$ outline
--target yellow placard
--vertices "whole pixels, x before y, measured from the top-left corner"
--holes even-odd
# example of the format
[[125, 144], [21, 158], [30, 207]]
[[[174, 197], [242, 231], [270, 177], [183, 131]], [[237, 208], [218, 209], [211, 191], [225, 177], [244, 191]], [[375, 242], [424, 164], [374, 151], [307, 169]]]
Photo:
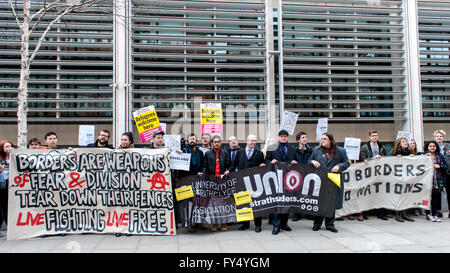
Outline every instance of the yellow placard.
[[237, 222], [248, 221], [254, 220], [254, 217], [252, 208], [243, 208], [245, 209], [240, 209], [236, 210], [236, 212]]
[[243, 192], [235, 193], [234, 196], [235, 201], [236, 205], [248, 204], [248, 203], [252, 202], [252, 199], [249, 191], [245, 191]]
[[177, 201], [178, 201], [194, 197], [194, 195], [193, 190], [191, 185], [187, 185], [189, 186], [184, 186], [180, 188], [176, 188], [175, 191], [175, 193]]
[[328, 178], [333, 182], [340, 188], [341, 188], [341, 184], [340, 175], [339, 173], [328, 173]]
[[139, 133], [142, 133], [149, 130], [156, 128], [160, 126], [160, 123], [155, 109], [135, 116], [134, 119]]
[[201, 109], [201, 124], [222, 124], [222, 109], [220, 108], [205, 108]]

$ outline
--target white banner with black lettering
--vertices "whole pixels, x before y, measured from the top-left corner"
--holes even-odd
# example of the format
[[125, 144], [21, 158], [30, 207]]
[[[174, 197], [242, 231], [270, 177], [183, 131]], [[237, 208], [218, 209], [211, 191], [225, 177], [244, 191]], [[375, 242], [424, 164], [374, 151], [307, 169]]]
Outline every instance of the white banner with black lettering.
[[14, 150], [11, 154], [7, 240], [24, 239], [43, 235], [89, 233], [117, 233], [163, 235], [176, 235], [174, 219], [171, 173], [169, 166], [169, 149], [120, 149], [114, 150], [103, 148], [81, 148], [71, 150], [28, 150], [22, 149]]
[[342, 175], [342, 182], [344, 183], [344, 199], [343, 208], [336, 211], [336, 217], [339, 217], [379, 208], [385, 208], [390, 210], [399, 211], [411, 208], [418, 208], [429, 209], [432, 188], [433, 166], [431, 158], [425, 155], [420, 156], [384, 157], [360, 163], [352, 164]]

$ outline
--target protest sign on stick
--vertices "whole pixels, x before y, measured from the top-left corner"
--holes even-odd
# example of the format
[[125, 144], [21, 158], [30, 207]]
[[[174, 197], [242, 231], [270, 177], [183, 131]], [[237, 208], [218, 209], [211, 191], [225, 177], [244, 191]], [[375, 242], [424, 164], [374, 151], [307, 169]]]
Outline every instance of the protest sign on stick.
[[221, 136], [223, 132], [222, 109], [220, 103], [210, 103], [206, 104], [201, 104], [200, 106], [201, 124], [202, 134], [206, 133], [212, 135], [217, 135]]
[[281, 124], [280, 125], [280, 132], [281, 130], [285, 130], [290, 134], [288, 135], [293, 135], [294, 133], [298, 118], [299, 114], [293, 112], [285, 111], [284, 111]]
[[322, 135], [328, 131], [328, 118], [320, 118], [322, 119], [318, 119], [318, 123], [316, 129], [316, 139], [317, 141], [321, 140]]
[[361, 139], [353, 138], [346, 137], [344, 143], [344, 147], [346, 151], [349, 160], [359, 160], [360, 147], [361, 143]]
[[151, 104], [151, 106], [146, 107], [133, 112], [133, 116], [140, 136], [143, 143], [147, 142], [153, 139], [153, 135], [152, 135], [155, 130], [163, 131], [158, 118], [155, 108]]

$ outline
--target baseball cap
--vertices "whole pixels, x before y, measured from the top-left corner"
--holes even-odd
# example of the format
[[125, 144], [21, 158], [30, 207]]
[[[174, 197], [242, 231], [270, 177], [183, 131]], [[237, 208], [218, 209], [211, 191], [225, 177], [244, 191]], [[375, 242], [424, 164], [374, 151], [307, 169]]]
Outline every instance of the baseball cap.
[[165, 133], [164, 132], [159, 130], [155, 130], [152, 135], [154, 138], [155, 136], [160, 134], [165, 135]]

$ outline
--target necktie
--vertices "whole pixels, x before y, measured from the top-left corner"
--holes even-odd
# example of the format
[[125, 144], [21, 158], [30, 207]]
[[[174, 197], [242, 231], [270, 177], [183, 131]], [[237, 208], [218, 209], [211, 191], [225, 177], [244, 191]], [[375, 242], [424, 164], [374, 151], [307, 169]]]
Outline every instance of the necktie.
[[281, 153], [282, 161], [285, 161], [287, 157], [287, 145], [283, 145], [285, 144], [279, 146], [282, 146], [280, 147], [281, 149]]
[[249, 160], [252, 155], [252, 151], [254, 150], [251, 149], [250, 150], [249, 149], [247, 153], [247, 157]]
[[220, 167], [219, 152], [219, 151], [214, 150], [214, 151], [216, 155], [216, 159], [215, 172], [215, 176], [219, 178], [220, 178], [221, 174]]
[[234, 162], [235, 158], [236, 151], [234, 150], [232, 150], [231, 155], [231, 162]]

